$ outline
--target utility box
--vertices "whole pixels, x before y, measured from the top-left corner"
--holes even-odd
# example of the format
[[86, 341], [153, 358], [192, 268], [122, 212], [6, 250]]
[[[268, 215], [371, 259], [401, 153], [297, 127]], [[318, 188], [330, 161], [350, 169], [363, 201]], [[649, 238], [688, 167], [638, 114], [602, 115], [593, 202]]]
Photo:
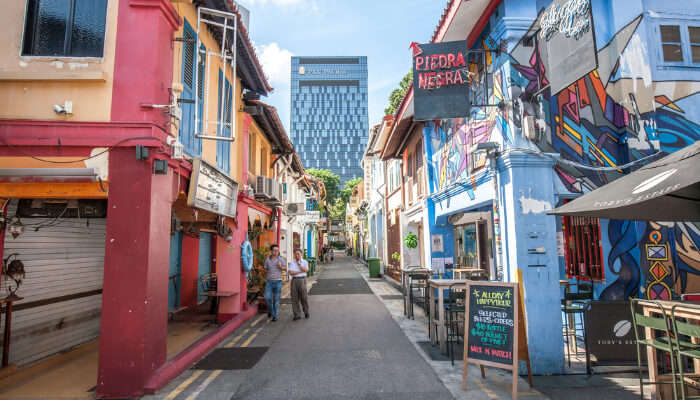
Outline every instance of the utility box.
[[369, 268], [370, 278], [376, 278], [380, 277], [380, 259], [378, 258], [369, 258], [368, 261]]

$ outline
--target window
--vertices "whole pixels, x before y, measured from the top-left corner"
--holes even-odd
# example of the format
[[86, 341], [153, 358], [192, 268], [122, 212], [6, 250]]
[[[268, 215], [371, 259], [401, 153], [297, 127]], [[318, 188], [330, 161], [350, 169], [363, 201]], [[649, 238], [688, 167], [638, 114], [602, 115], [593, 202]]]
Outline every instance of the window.
[[680, 66], [692, 66], [700, 64], [700, 26], [693, 26], [678, 20], [674, 20], [674, 23], [659, 24], [658, 28], [661, 47], [661, 59], [665, 64]]
[[103, 57], [107, 0], [28, 0], [27, 7], [22, 55], [27, 56], [99, 57]]
[[251, 174], [255, 174], [254, 161], [254, 153], [255, 155], [254, 148], [255, 148], [254, 135], [253, 133], [249, 133], [248, 148], [248, 169]]
[[566, 271], [568, 276], [586, 280], [604, 280], [604, 269], [600, 236], [600, 226], [598, 218], [582, 217], [568, 217], [563, 217], [562, 229], [566, 245], [565, 252]]
[[683, 62], [683, 57], [680, 26], [676, 25], [661, 25], [660, 30], [662, 46], [663, 59], [667, 62]]

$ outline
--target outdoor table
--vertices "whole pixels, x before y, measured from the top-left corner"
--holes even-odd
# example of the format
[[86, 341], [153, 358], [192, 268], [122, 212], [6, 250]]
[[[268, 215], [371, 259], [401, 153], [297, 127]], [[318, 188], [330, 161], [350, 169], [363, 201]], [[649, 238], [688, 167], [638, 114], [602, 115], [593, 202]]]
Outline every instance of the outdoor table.
[[[700, 310], [696, 306], [685, 302], [671, 301], [658, 301], [655, 303], [640, 301], [639, 303], [642, 307], [643, 315], [648, 316], [660, 313], [659, 304], [670, 318], [672, 309], [675, 305], [674, 313], [676, 317], [686, 319], [690, 322], [700, 324]], [[647, 356], [649, 380], [653, 382], [657, 382], [657, 351], [653, 348], [647, 345]], [[694, 373], [700, 373], [700, 360], [694, 358], [693, 363]], [[645, 328], [645, 338], [648, 340], [653, 339], [654, 334], [651, 328]], [[656, 399], [656, 385], [650, 385], [651, 399]], [[691, 338], [692, 343], [700, 343], [700, 338]], [[688, 304], [688, 308], [683, 306]], [[689, 372], [688, 376], [692, 375]]]
[[[441, 354], [447, 354], [446, 338], [447, 334], [445, 324], [446, 317], [444, 303], [444, 290], [456, 284], [462, 284], [466, 287], [467, 279], [431, 279], [428, 281], [430, 294], [430, 310], [429, 333], [431, 344], [435, 344], [439, 339]], [[435, 299], [434, 299], [436, 288], [438, 295], [438, 310], [435, 310]], [[435, 319], [437, 314], [438, 320]]]
[[408, 291], [408, 286], [410, 281], [409, 276], [416, 274], [429, 274], [432, 272], [428, 268], [417, 267], [415, 268], [410, 268], [401, 270], [401, 275], [402, 279], [401, 283], [402, 287], [403, 302], [404, 310], [403, 308], [404, 315], [407, 315], [408, 309], [410, 299]]

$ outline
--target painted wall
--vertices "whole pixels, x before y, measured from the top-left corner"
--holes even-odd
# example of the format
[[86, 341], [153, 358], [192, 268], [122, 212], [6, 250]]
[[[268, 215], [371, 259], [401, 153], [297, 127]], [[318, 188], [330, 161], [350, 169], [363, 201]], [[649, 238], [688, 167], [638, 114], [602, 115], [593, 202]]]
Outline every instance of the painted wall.
[[[84, 121], [110, 121], [117, 28], [118, 0], [107, 1], [106, 28], [103, 58], [41, 57], [21, 56], [26, 8], [27, 1], [13, 1], [3, 4], [3, 11], [0, 15], [0, 26], [3, 26], [4, 38], [0, 44], [0, 88], [0, 118]], [[53, 104], [63, 104], [67, 100], [73, 101], [73, 115], [57, 115], [53, 110]]]

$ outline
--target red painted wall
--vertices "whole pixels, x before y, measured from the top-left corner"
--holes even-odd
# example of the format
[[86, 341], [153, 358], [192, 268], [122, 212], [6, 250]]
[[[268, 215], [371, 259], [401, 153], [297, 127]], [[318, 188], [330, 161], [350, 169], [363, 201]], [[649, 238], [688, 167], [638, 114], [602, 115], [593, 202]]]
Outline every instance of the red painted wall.
[[111, 117], [112, 121], [151, 121], [163, 126], [170, 120], [161, 110], [140, 107], [142, 103], [161, 104], [170, 104], [169, 90], [173, 80], [173, 34], [181, 23], [180, 18], [168, 0], [121, 0], [119, 4], [112, 104]]
[[181, 305], [191, 307], [197, 305], [198, 272], [199, 242], [199, 238], [185, 234], [183, 237], [182, 248], [182, 255], [181, 262], [182, 266], [181, 273]]
[[172, 204], [172, 171], [167, 175], [153, 175], [151, 160], [136, 162], [133, 148], [120, 148], [111, 150], [109, 161], [110, 179], [105, 254], [101, 328], [97, 394], [101, 398], [121, 398], [141, 395], [143, 387], [152, 372], [165, 362], [166, 356], [170, 215]]

